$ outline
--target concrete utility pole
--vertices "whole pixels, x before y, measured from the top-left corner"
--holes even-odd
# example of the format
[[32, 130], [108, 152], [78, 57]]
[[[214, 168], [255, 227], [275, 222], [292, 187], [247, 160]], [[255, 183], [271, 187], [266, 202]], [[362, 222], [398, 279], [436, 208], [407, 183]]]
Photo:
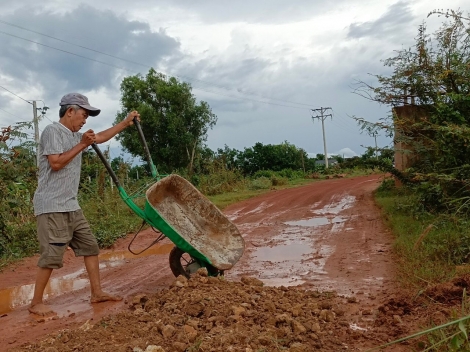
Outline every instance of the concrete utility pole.
[[374, 132], [375, 146], [375, 152], [376, 158], [378, 161], [378, 153], [377, 140], [377, 136], [378, 132], [376, 131]]
[[39, 129], [37, 112], [37, 108], [36, 101], [34, 100], [32, 101], [33, 109], [33, 116], [34, 132], [36, 147], [36, 157], [37, 167], [39, 167], [39, 150], [38, 152], [39, 144]]
[[317, 115], [313, 116], [312, 114], [312, 120], [317, 119], [321, 119], [322, 125], [323, 139], [324, 147], [325, 167], [326, 168], [328, 168], [328, 159], [326, 143], [325, 130], [324, 125], [324, 121], [327, 117], [331, 117], [332, 119], [332, 114], [324, 114], [327, 110], [331, 110], [330, 106], [325, 108], [322, 107], [318, 109], [311, 109], [312, 113], [314, 113]]

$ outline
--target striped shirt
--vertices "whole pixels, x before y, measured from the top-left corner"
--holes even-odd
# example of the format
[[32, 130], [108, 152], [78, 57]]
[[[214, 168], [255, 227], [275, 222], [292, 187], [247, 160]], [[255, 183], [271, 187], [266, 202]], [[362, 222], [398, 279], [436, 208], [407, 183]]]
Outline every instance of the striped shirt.
[[81, 167], [81, 152], [68, 163], [65, 167], [58, 171], [52, 170], [47, 157], [48, 155], [61, 154], [71, 149], [81, 141], [82, 133], [77, 132], [73, 132], [59, 122], [54, 122], [53, 124], [46, 126], [42, 133], [38, 147], [39, 161], [39, 169], [38, 186], [33, 198], [34, 212], [36, 216], [44, 213], [76, 211], [80, 209], [77, 199]]

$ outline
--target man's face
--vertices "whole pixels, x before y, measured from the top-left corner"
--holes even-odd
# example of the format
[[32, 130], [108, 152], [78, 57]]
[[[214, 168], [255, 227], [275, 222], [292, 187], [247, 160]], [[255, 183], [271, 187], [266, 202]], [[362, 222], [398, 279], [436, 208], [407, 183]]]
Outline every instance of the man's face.
[[78, 132], [85, 124], [87, 119], [89, 115], [87, 110], [81, 108], [75, 111], [72, 107], [70, 110], [71, 114], [71, 118], [72, 130], [74, 132]]

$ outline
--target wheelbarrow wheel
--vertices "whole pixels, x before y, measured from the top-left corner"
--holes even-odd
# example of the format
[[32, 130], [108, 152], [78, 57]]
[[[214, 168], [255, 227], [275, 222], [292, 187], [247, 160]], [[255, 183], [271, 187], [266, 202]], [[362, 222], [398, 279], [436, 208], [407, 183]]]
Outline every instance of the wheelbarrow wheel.
[[[202, 266], [186, 252], [175, 246], [171, 251], [169, 257], [169, 262], [170, 268], [174, 276], [177, 277], [181, 275], [185, 276], [186, 278], [190, 278], [191, 274], [193, 274]], [[224, 273], [223, 271], [219, 270], [208, 263], [206, 267], [210, 276], [214, 276], [223, 275]]]

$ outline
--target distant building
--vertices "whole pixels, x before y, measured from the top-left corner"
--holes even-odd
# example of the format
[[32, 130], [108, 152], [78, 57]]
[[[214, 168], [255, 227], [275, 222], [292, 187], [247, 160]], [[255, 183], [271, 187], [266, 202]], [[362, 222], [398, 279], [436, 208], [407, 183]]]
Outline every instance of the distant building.
[[[328, 160], [328, 166], [332, 166], [338, 164], [338, 161], [336, 159], [330, 158]], [[325, 165], [325, 160], [323, 159], [321, 160], [316, 160], [315, 163], [316, 166]]]

